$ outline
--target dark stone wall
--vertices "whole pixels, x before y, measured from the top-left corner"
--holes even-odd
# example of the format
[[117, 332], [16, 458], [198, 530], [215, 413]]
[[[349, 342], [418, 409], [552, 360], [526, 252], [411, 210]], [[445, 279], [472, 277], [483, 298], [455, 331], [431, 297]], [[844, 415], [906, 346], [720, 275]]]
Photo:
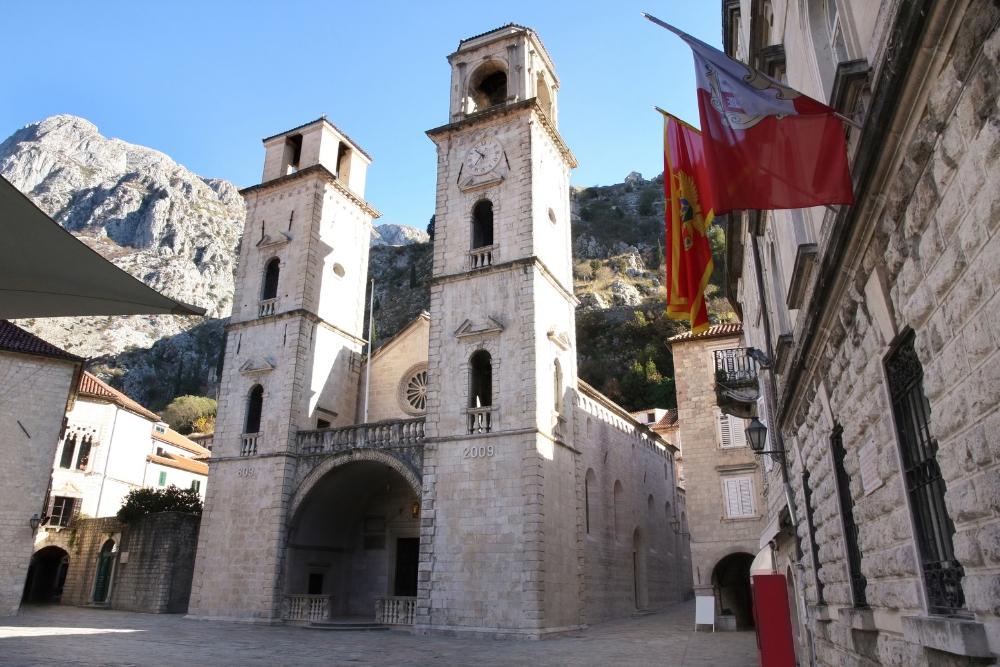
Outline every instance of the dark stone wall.
[[91, 601], [98, 557], [101, 547], [107, 539], [114, 538], [117, 544], [117, 557], [109, 600], [111, 609], [148, 613], [184, 613], [189, 601], [200, 522], [200, 516], [174, 512], [150, 514], [124, 527], [115, 517], [78, 520], [70, 556], [70, 561], [62, 600], [62, 604], [85, 605]]

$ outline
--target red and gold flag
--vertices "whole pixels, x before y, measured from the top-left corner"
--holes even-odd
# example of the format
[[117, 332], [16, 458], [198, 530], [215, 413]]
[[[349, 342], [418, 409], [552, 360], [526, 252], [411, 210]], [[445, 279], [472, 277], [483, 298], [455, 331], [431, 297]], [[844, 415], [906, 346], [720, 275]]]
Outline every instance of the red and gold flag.
[[664, 187], [665, 195], [667, 316], [673, 319], [690, 321], [693, 334], [708, 330], [709, 324], [704, 293], [714, 268], [708, 236], [708, 230], [714, 218], [713, 201], [708, 179], [701, 133], [693, 127], [662, 111], [665, 117], [664, 144]]

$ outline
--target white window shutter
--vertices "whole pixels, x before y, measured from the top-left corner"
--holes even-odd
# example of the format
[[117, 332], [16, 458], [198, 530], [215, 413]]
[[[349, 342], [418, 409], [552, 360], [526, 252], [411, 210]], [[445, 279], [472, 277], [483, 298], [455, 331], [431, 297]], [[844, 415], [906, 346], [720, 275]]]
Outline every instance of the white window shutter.
[[740, 503], [741, 516], [754, 516], [753, 502], [752, 485], [750, 478], [742, 478], [738, 480]]
[[729, 448], [733, 446], [733, 438], [729, 416], [728, 414], [720, 413], [718, 417], [720, 444], [722, 448]]
[[734, 518], [740, 516], [740, 506], [739, 487], [738, 480], [734, 479], [727, 479], [723, 481], [726, 494], [727, 508], [728, 517]]
[[747, 445], [745, 430], [746, 426], [745, 420], [729, 415], [731, 430], [733, 434], [733, 447], [746, 447]]

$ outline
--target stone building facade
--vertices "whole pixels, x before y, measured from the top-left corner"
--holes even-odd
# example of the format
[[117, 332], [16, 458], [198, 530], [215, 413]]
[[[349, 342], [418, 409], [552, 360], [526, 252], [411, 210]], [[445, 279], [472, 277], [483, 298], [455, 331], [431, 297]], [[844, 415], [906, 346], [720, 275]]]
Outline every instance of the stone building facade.
[[263, 622], [308, 622], [358, 614], [410, 626], [417, 632], [539, 638], [666, 604], [686, 596], [683, 543], [670, 526], [679, 505], [672, 446], [576, 377], [575, 312], [571, 270], [569, 172], [577, 163], [557, 131], [557, 76], [541, 40], [531, 29], [510, 25], [461, 42], [449, 59], [452, 71], [448, 124], [427, 132], [439, 151], [431, 307], [366, 359], [363, 320], [368, 241], [376, 210], [363, 200], [367, 155], [325, 118], [268, 139], [263, 183], [243, 191], [249, 203], [234, 311], [229, 328], [209, 484], [190, 606], [192, 617]]
[[200, 516], [175, 512], [163, 512], [144, 516], [133, 523], [123, 525], [114, 517], [80, 520], [73, 528], [69, 562], [62, 599], [62, 604], [83, 605], [144, 613], [183, 613], [188, 607], [200, 522]]
[[722, 413], [716, 406], [716, 353], [742, 347], [742, 326], [738, 324], [713, 325], [703, 334], [685, 333], [668, 339], [674, 362], [677, 397], [677, 424], [684, 446], [684, 468], [686, 495], [685, 531], [689, 531], [693, 587], [696, 595], [715, 596], [717, 626], [722, 629], [746, 628], [752, 625], [748, 586], [750, 564], [757, 553], [763, 510], [757, 499], [763, 483], [759, 467], [743, 436], [744, 420]]
[[45, 493], [66, 410], [72, 408], [84, 360], [54, 346], [4, 320], [0, 320], [0, 450], [6, 463], [0, 472], [0, 616], [14, 616], [19, 608], [31, 557], [34, 532], [29, 522], [33, 516], [40, 518], [44, 511]]
[[825, 665], [994, 665], [1000, 652], [1000, 450], [997, 446], [1000, 278], [998, 223], [1000, 132], [1000, 6], [983, 0], [893, 2], [807, 1], [722, 2], [726, 51], [836, 109], [859, 126], [845, 125], [857, 204], [853, 206], [733, 214], [727, 222], [728, 295], [747, 325], [746, 344], [765, 353], [772, 367], [761, 372], [767, 423], [777, 449], [785, 448], [790, 493], [783, 492], [781, 460], [773, 461], [763, 505], [768, 509], [760, 544], [772, 544], [777, 571], [787, 576], [799, 661]]

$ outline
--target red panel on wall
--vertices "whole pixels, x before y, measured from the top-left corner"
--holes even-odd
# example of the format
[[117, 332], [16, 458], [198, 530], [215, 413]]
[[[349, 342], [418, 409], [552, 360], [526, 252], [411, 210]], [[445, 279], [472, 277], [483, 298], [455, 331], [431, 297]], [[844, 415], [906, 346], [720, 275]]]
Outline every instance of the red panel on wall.
[[796, 667], [795, 654], [785, 577], [779, 574], [755, 575], [750, 578], [753, 597], [753, 612], [755, 620], [759, 660], [762, 667]]

